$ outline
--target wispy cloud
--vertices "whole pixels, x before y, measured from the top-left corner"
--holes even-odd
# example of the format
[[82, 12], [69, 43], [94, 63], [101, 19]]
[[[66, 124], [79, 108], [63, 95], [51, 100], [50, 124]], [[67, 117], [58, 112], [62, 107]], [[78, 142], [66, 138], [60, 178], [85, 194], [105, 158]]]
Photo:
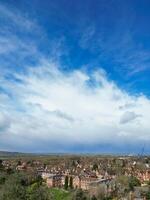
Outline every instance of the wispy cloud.
[[[123, 7], [119, 7], [118, 11], [118, 5], [117, 1], [112, 3], [112, 8], [108, 7], [104, 13], [99, 15], [100, 20], [95, 20], [95, 24], [91, 22], [85, 27], [83, 26], [79, 35], [80, 39], [79, 44], [81, 48], [90, 51], [93, 55], [96, 54], [99, 63], [106, 63], [111, 64], [111, 66], [117, 73], [118, 71], [123, 78], [129, 78], [141, 72], [145, 71], [150, 70], [149, 63], [150, 65], [150, 53], [149, 49], [145, 48], [145, 40], [141, 39], [141, 34], [139, 37], [137, 29], [138, 25], [136, 22], [136, 13], [132, 6], [123, 3]], [[109, 17], [109, 14], [112, 10], [116, 12], [115, 19], [111, 17], [111, 13]]]
[[[9, 6], [9, 8], [7, 8], [7, 6], [3, 4], [0, 4], [0, 14], [1, 12], [0, 19], [4, 22], [6, 23], [7, 22], [10, 26], [12, 29], [14, 26], [14, 24], [18, 26], [18, 28], [21, 28], [27, 31], [38, 30], [38, 32], [40, 28], [36, 22], [36, 20], [32, 19], [32, 22], [30, 19], [26, 14], [24, 16], [23, 14], [19, 12], [19, 10]], [[12, 23], [13, 21], [13, 25]]]
[[9, 5], [0, 3], [0, 14], [1, 12], [0, 19], [0, 56], [1, 54], [0, 61], [0, 66], [1, 70], [4, 70], [4, 68], [17, 68], [17, 66], [22, 65], [21, 68], [23, 68], [24, 64], [31, 61], [37, 61], [40, 53], [39, 48], [39, 44], [41, 41], [42, 36], [45, 36], [45, 33], [42, 28], [36, 21], [37, 20], [32, 19], [26, 14], [24, 14], [14, 7], [12, 7]]

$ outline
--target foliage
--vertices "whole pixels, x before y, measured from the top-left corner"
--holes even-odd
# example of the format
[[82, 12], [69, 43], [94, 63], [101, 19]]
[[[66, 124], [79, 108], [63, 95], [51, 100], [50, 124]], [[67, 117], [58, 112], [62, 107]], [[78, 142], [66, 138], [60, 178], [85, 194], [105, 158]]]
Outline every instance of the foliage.
[[0, 195], [0, 199], [3, 200], [26, 200], [26, 192], [25, 188], [21, 183], [21, 178], [18, 174], [14, 174], [9, 176], [9, 179], [6, 180], [5, 183], [1, 189]]
[[41, 181], [38, 177], [33, 174], [23, 173], [18, 172], [18, 173], [9, 174], [9, 175], [6, 173], [1, 173], [0, 178], [0, 200], [42, 200], [49, 200], [49, 192], [47, 187], [42, 185]]
[[47, 188], [46, 186], [40, 185], [37, 183], [36, 183], [32, 184], [32, 185], [28, 187], [26, 196], [27, 198], [27, 200], [38, 200], [36, 199], [41, 200], [49, 200], [51, 199]]
[[70, 189], [73, 189], [73, 177], [71, 176], [69, 180], [69, 185]]
[[147, 192], [145, 196], [146, 196], [146, 200], [150, 200], [150, 191], [148, 192]]
[[123, 196], [127, 194], [126, 193], [130, 190], [129, 183], [129, 177], [122, 175], [120, 176], [118, 176], [116, 180], [116, 192], [119, 194]]
[[3, 170], [3, 167], [2, 162], [3, 162], [0, 158], [0, 171]]
[[95, 163], [94, 162], [92, 169], [94, 171], [96, 171], [98, 169], [98, 165]]
[[6, 179], [7, 176], [5, 172], [0, 172], [0, 185], [3, 185], [5, 183]]
[[69, 179], [67, 175], [65, 178], [65, 182], [64, 187], [66, 191], [68, 188], [68, 183]]
[[87, 200], [87, 196], [85, 194], [82, 190], [83, 189], [79, 189], [77, 190], [76, 190], [73, 196], [73, 200]]
[[97, 200], [96, 196], [94, 194], [91, 198], [91, 200]]
[[74, 160], [72, 162], [72, 167], [76, 167], [76, 164]]
[[134, 190], [135, 185], [136, 186], [140, 186], [141, 184], [139, 180], [140, 179], [135, 178], [137, 177], [131, 176], [129, 179], [129, 186], [130, 190]]
[[49, 188], [50, 198], [52, 200], [71, 200], [71, 193], [62, 189], [52, 188], [50, 190]]

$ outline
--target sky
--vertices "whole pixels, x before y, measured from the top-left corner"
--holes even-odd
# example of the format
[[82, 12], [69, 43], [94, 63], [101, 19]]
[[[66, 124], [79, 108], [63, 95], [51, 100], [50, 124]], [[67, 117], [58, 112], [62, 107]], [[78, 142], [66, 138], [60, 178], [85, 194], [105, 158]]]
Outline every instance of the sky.
[[13, 151], [43, 153], [85, 153], [140, 154], [143, 148], [145, 154], [150, 154], [150, 77], [150, 0], [128, 0], [124, 1], [116, 0], [88, 0], [84, 1], [78, 0], [55, 0], [51, 1], [47, 0], [42, 1], [38, 0], [27, 1], [23, 0], [0, 0], [0, 150]]

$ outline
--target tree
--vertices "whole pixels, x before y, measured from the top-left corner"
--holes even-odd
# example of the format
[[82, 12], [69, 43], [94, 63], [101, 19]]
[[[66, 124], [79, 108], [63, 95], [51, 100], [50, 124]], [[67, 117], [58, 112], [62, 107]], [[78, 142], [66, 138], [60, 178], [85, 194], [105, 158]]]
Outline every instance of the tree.
[[18, 160], [17, 165], [17, 166], [22, 164], [21, 160]]
[[0, 185], [3, 185], [5, 183], [6, 179], [6, 173], [5, 172], [1, 172], [0, 175]]
[[44, 186], [37, 184], [39, 183], [36, 183], [32, 184], [32, 185], [28, 187], [27, 191], [26, 200], [48, 200], [52, 199], [50, 197], [49, 191], [48, 193], [48, 188]]
[[69, 180], [69, 186], [72, 190], [73, 188], [73, 177], [71, 176]]
[[136, 186], [140, 186], [141, 184], [139, 180], [140, 179], [135, 178], [137, 177], [131, 176], [129, 179], [129, 186], [130, 190], [134, 190], [135, 185]]
[[72, 167], [76, 167], [76, 164], [74, 160], [72, 162]]
[[92, 169], [94, 171], [96, 171], [98, 169], [98, 165], [95, 163], [94, 162]]
[[48, 188], [46, 186], [42, 185], [41, 180], [40, 180], [33, 175], [35, 174], [31, 174], [20, 172], [18, 172], [13, 174], [7, 175], [9, 174], [4, 173], [0, 175], [0, 200], [49, 200], [51, 199], [50, 196]]
[[145, 195], [147, 200], [150, 200], [150, 191], [145, 194], [147, 195]]
[[9, 175], [14, 173], [13, 169], [9, 167], [9, 168], [6, 169], [7, 174], [9, 174]]
[[2, 165], [3, 162], [0, 158], [0, 170], [3, 169], [3, 163]]
[[97, 199], [94, 194], [91, 198], [91, 200], [97, 200]]
[[96, 194], [94, 195], [98, 198], [96, 199], [104, 199], [105, 195], [106, 197], [106, 191], [107, 193], [105, 186], [106, 185], [99, 185], [96, 190]]
[[68, 188], [68, 176], [66, 176], [65, 179], [65, 184], [64, 187], [66, 191]]
[[129, 183], [129, 177], [122, 175], [120, 176], [118, 176], [115, 181], [116, 186], [116, 190], [117, 196], [125, 197], [129, 191], [130, 190]]
[[83, 189], [80, 189], [76, 190], [75, 194], [74, 192], [73, 200], [87, 200], [87, 198], [85, 194], [82, 190]]
[[14, 175], [9, 175], [9, 178], [6, 180], [4, 185], [2, 186], [0, 194], [0, 199], [3, 200], [26, 200], [26, 189], [21, 183], [21, 176], [18, 174], [12, 174]]

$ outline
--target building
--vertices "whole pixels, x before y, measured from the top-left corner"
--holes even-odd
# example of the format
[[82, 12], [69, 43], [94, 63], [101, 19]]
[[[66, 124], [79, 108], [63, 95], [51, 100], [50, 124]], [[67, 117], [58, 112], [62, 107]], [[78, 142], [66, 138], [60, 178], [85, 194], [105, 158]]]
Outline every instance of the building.
[[50, 176], [46, 178], [46, 182], [48, 187], [62, 187], [63, 183], [62, 182], [62, 175], [56, 174], [50, 174], [52, 175], [48, 175]]

